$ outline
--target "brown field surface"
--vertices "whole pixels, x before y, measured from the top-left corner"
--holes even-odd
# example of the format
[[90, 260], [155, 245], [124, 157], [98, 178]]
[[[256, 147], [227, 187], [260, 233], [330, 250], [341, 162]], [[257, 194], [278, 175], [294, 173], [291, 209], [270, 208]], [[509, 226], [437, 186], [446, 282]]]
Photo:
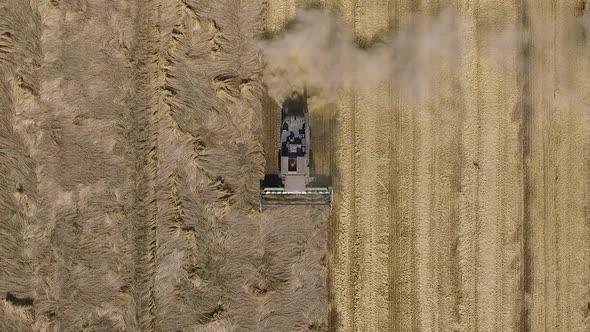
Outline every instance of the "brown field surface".
[[[0, 331], [233, 331], [590, 331], [590, 4], [585, 1], [525, 0], [512, 1], [366, 0], [0, 0]], [[389, 32], [405, 31], [411, 39], [428, 39], [428, 27], [448, 7], [455, 13], [449, 27], [454, 58], [433, 58], [417, 52], [403, 73], [417, 74], [380, 80], [371, 90], [343, 91], [327, 103], [317, 93], [309, 98], [315, 172], [332, 177], [335, 190], [334, 213], [323, 207], [273, 207], [258, 213], [259, 177], [276, 171], [280, 108], [266, 90], [263, 59], [255, 40], [281, 35], [302, 8], [324, 8], [341, 17], [361, 48], [369, 49]], [[421, 16], [408, 29], [408, 17]]]

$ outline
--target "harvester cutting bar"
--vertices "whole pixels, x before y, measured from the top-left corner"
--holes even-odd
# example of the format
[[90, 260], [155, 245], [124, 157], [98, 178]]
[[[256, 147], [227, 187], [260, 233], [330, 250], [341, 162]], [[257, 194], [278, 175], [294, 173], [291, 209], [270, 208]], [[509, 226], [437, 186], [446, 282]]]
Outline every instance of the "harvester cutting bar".
[[263, 188], [262, 193], [263, 194], [268, 194], [291, 195], [296, 195], [319, 194], [331, 194], [331, 190], [328, 188], [306, 188], [305, 191], [301, 192], [295, 191], [287, 191], [283, 188], [279, 187], [274, 187], [276, 188]]
[[285, 188], [265, 188], [261, 190], [260, 199], [260, 212], [266, 206], [310, 205], [308, 206], [319, 205], [324, 205], [329, 206], [331, 211], [332, 207], [333, 193], [331, 188], [306, 188], [306, 192], [290, 192], [283, 189]]

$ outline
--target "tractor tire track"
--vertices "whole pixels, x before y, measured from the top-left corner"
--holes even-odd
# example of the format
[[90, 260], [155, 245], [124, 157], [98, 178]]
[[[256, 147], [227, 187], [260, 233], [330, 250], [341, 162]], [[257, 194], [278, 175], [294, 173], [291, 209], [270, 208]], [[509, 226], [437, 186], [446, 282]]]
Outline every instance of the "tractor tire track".
[[[389, 195], [390, 199], [389, 224], [388, 280], [389, 288], [387, 301], [388, 305], [388, 326], [395, 331], [414, 331], [418, 330], [415, 312], [417, 305], [415, 281], [415, 256], [416, 256], [413, 226], [411, 215], [414, 200], [412, 196], [414, 189], [412, 178], [404, 177], [400, 175], [413, 173], [414, 157], [414, 149], [408, 149], [414, 145], [407, 142], [414, 142], [413, 127], [413, 110], [399, 98], [400, 89], [391, 83], [389, 92], [393, 114], [390, 118], [390, 140], [388, 146], [390, 152], [389, 173]], [[389, 2], [390, 21], [394, 22], [392, 28], [396, 30], [399, 29], [399, 20], [408, 13], [408, 2]]]
[[532, 164], [531, 151], [533, 117], [532, 109], [530, 73], [531, 67], [530, 62], [532, 43], [532, 39], [524, 37], [530, 33], [528, 6], [527, 1], [520, 1], [519, 6], [518, 14], [520, 21], [520, 28], [524, 34], [518, 41], [521, 68], [518, 73], [517, 81], [522, 86], [521, 93], [521, 101], [519, 107], [521, 111], [520, 119], [521, 123], [521, 139], [522, 145], [521, 152], [523, 176], [522, 182], [523, 218], [520, 237], [521, 239], [521, 254], [522, 258], [520, 284], [520, 294], [519, 299], [520, 303], [519, 320], [519, 331], [523, 332], [530, 331], [529, 314], [530, 296], [532, 284], [531, 281], [531, 275], [533, 267], [532, 260], [532, 232], [531, 228], [532, 210], [532, 192], [531, 184], [532, 174], [530, 166]]
[[[390, 241], [390, 245], [395, 243], [389, 257], [397, 257], [398, 261], [390, 261], [390, 266], [395, 269], [397, 273], [390, 272], [390, 285], [397, 285], [398, 291], [389, 300], [390, 306], [394, 305], [400, 309], [390, 312], [391, 318], [394, 322], [390, 330], [418, 331], [420, 327], [418, 294], [417, 261], [417, 225], [416, 221], [417, 201], [416, 195], [417, 181], [417, 152], [419, 134], [416, 122], [417, 112], [415, 105], [409, 104], [399, 97], [399, 86], [393, 85], [397, 89], [392, 93], [397, 96], [395, 105], [397, 113], [391, 118], [395, 119], [394, 128], [395, 145], [398, 151], [397, 157], [391, 159], [397, 167], [397, 172], [391, 174], [391, 181], [398, 182], [398, 188], [392, 187], [393, 193], [398, 196], [398, 204], [394, 205], [395, 213], [391, 217], [396, 224], [391, 232], [395, 236]], [[397, 22], [407, 15], [411, 15], [417, 11], [419, 4], [413, 1], [396, 2], [396, 11], [394, 18]], [[394, 314], [399, 310], [399, 315]]]
[[[359, 93], [355, 101], [355, 129], [358, 134], [356, 139], [358, 151], [355, 162], [357, 166], [356, 172], [358, 181], [355, 187], [359, 194], [355, 201], [355, 208], [359, 211], [357, 217], [362, 223], [362, 227], [358, 227], [358, 236], [363, 239], [359, 249], [359, 280], [358, 305], [356, 323], [368, 331], [381, 331], [386, 328], [387, 312], [383, 306], [387, 301], [387, 253], [388, 239], [387, 235], [389, 215], [386, 214], [386, 201], [389, 190], [384, 179], [389, 179], [387, 142], [389, 141], [388, 135], [381, 135], [389, 130], [388, 125], [390, 113], [388, 86], [389, 82], [381, 82], [374, 91], [363, 93]], [[370, 6], [358, 6], [355, 17], [355, 34], [369, 46], [372, 38], [379, 33], [388, 29], [389, 21], [389, 13], [381, 9], [387, 5], [387, 1], [376, 1]]]
[[461, 34], [461, 40], [463, 52], [460, 72], [460, 79], [463, 84], [463, 97], [465, 105], [476, 105], [473, 111], [466, 110], [462, 115], [460, 144], [461, 148], [461, 170], [459, 204], [458, 224], [458, 242], [456, 248], [457, 255], [459, 259], [459, 271], [461, 278], [461, 299], [458, 306], [460, 328], [467, 331], [478, 331], [476, 306], [477, 302], [477, 233], [477, 229], [479, 222], [478, 207], [479, 191], [479, 177], [477, 173], [477, 167], [473, 164], [479, 160], [479, 130], [480, 126], [479, 101], [480, 97], [477, 85], [479, 53], [477, 47], [476, 34], [477, 6], [470, 6], [462, 9], [467, 21], [467, 27]]
[[[336, 238], [336, 245], [339, 250], [335, 265], [337, 276], [334, 281], [335, 295], [338, 322], [334, 330], [341, 331], [356, 331], [356, 312], [358, 292], [359, 239], [357, 235], [357, 210], [355, 204], [357, 198], [356, 187], [356, 173], [358, 165], [356, 161], [358, 154], [358, 134], [356, 130], [356, 98], [350, 94], [340, 98], [338, 104], [339, 114], [337, 118], [338, 135], [336, 148], [341, 151], [336, 161], [338, 168], [334, 186], [339, 189], [335, 194], [335, 211], [338, 234]], [[356, 1], [342, 1], [337, 4], [337, 10], [343, 13], [345, 21], [349, 26], [356, 26]]]
[[157, 46], [159, 32], [156, 18], [158, 13], [156, 0], [149, 0], [139, 7], [136, 24], [137, 30], [137, 42], [132, 57], [137, 70], [135, 93], [131, 109], [131, 145], [134, 150], [135, 167], [134, 171], [136, 208], [133, 215], [133, 219], [135, 238], [135, 264], [134, 268], [135, 284], [135, 301], [137, 308], [137, 320], [141, 331], [155, 331], [156, 327], [155, 316], [156, 303], [155, 292], [155, 282], [157, 246], [157, 228], [156, 183], [158, 176], [158, 159], [157, 141], [158, 137], [157, 120], [157, 112], [159, 93], [154, 79], [159, 71], [157, 55], [158, 51]]
[[[518, 166], [517, 162], [503, 156], [507, 149], [512, 150], [510, 155], [516, 152], [513, 147], [518, 134], [517, 126], [503, 125], [504, 120], [511, 117], [512, 110], [516, 108], [518, 91], [516, 85], [510, 83], [517, 81], [515, 77], [509, 77], [512, 71], [510, 61], [500, 62], [493, 58], [494, 46], [486, 37], [492, 27], [485, 23], [489, 21], [488, 14], [501, 12], [503, 20], [495, 22], [494, 29], [502, 29], [513, 30], [517, 20], [513, 14], [515, 10], [508, 5], [498, 6], [493, 4], [479, 3], [476, 28], [479, 33], [475, 43], [479, 54], [478, 67], [478, 88], [481, 92], [478, 105], [481, 127], [479, 139], [480, 153], [474, 164], [479, 178], [478, 205], [480, 220], [479, 228], [476, 232], [477, 240], [477, 263], [478, 279], [476, 292], [477, 296], [477, 323], [479, 329], [488, 330], [512, 329], [513, 312], [515, 312], [514, 303], [506, 303], [504, 293], [513, 294], [517, 291], [517, 275], [510, 273], [515, 262], [520, 260], [517, 254], [518, 240], [512, 240], [519, 222], [507, 226], [504, 219], [508, 205], [501, 202], [503, 198], [510, 197], [512, 201], [519, 201], [520, 195], [509, 196], [513, 192], [517, 193], [520, 186], [516, 180], [520, 177], [518, 173], [512, 174], [503, 167], [508, 164], [512, 165], [511, 169]], [[519, 214], [519, 209], [515, 206], [510, 215], [514, 216]], [[518, 50], [511, 48], [506, 50], [516, 55]], [[507, 176], [511, 177], [505, 182]]]
[[553, 89], [547, 85], [552, 78], [553, 71], [548, 72], [548, 79], [539, 79], [539, 70], [543, 68], [544, 56], [538, 52], [542, 49], [547, 50], [551, 55], [554, 50], [549, 44], [548, 39], [544, 37], [544, 33], [537, 34], [543, 30], [540, 25], [541, 20], [548, 24], [549, 32], [554, 29], [551, 14], [543, 11], [537, 12], [528, 0], [523, 6], [525, 21], [529, 27], [530, 35], [529, 49], [530, 63], [528, 67], [528, 80], [530, 84], [530, 123], [525, 125], [530, 125], [527, 153], [530, 161], [527, 166], [527, 173], [525, 187], [530, 193], [528, 203], [529, 223], [524, 226], [529, 226], [526, 232], [528, 236], [529, 255], [525, 257], [524, 265], [529, 267], [525, 273], [526, 305], [526, 313], [524, 331], [534, 331], [545, 328], [547, 322], [546, 277], [550, 276], [547, 272], [547, 250], [544, 245], [547, 234], [547, 212], [546, 197], [549, 192], [545, 180], [549, 171], [548, 167], [547, 144], [548, 115], [543, 109], [550, 106], [540, 96]]

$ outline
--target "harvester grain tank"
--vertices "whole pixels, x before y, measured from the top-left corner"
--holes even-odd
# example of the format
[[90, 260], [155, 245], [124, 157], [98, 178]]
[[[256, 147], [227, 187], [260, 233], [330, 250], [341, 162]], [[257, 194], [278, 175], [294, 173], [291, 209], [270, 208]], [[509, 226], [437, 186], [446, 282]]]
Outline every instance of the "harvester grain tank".
[[328, 177], [316, 177], [312, 170], [311, 149], [311, 136], [307, 103], [307, 93], [302, 94], [295, 94], [285, 100], [281, 109], [281, 125], [279, 129], [280, 143], [278, 154], [278, 174], [267, 174], [261, 182], [260, 199], [260, 212], [265, 207], [271, 205], [326, 205], [332, 209], [333, 191]]

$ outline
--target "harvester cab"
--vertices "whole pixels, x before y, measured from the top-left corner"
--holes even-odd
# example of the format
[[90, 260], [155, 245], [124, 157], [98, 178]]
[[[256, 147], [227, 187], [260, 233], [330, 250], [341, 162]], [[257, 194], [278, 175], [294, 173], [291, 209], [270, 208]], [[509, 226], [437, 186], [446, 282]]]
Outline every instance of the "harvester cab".
[[309, 118], [307, 107], [307, 96], [305, 92], [303, 95], [295, 94], [283, 102], [281, 113], [281, 125], [279, 129], [280, 141], [278, 164], [278, 174], [267, 174], [261, 182], [260, 199], [260, 211], [271, 205], [326, 205], [332, 209], [333, 191], [328, 180], [321, 183], [316, 180], [316, 175], [312, 174], [311, 159], [311, 140]]

